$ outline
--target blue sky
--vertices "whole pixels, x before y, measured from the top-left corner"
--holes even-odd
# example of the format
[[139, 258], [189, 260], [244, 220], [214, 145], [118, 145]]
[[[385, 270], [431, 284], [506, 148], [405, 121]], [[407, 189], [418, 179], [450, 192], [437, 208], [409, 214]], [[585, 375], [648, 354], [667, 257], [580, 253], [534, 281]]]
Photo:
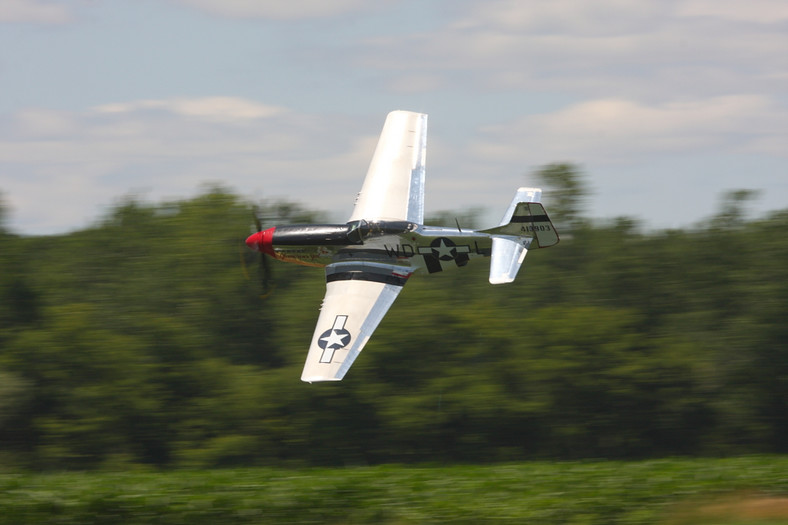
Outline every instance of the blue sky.
[[723, 191], [742, 188], [759, 190], [756, 214], [788, 207], [788, 4], [782, 0], [595, 0], [385, 0], [374, 2], [359, 0], [0, 0], [0, 191], [8, 211], [7, 224], [14, 232], [31, 235], [67, 232], [91, 225], [122, 197], [133, 193], [153, 202], [191, 197], [207, 183], [220, 183], [252, 200], [286, 198], [326, 212], [336, 221], [347, 219], [387, 111], [406, 108], [430, 114], [427, 162], [427, 212], [481, 206], [495, 223], [518, 186], [536, 183], [529, 174], [544, 163], [569, 161], [581, 165], [593, 192], [586, 209], [591, 217], [635, 216], [649, 228], [686, 227], [716, 212]]

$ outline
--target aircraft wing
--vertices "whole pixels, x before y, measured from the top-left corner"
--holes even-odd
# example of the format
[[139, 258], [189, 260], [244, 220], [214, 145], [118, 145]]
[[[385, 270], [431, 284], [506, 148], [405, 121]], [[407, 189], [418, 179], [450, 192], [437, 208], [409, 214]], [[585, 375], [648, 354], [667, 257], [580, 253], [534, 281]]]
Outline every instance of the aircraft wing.
[[388, 114], [364, 182], [353, 212], [349, 220], [405, 220], [421, 224], [423, 220], [427, 122], [427, 114], [404, 111], [394, 111]]
[[304, 382], [329, 381], [338, 381], [343, 378], [398, 295], [411, 273], [410, 268], [388, 264], [365, 262], [342, 262], [328, 265], [326, 269], [327, 289], [301, 378]]

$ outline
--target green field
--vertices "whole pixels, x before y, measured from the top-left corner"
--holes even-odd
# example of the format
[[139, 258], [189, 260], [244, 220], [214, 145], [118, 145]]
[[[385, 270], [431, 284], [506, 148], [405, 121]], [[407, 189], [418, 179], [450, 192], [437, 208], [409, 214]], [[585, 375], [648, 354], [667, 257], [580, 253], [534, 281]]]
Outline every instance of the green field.
[[488, 466], [383, 466], [293, 470], [269, 468], [192, 471], [99, 473], [0, 473], [0, 524], [44, 523], [61, 524], [91, 523], [202, 524], [229, 523], [373, 523], [396, 524], [425, 523], [625, 523], [629, 524], [662, 523], [676, 525], [694, 523], [757, 524], [788, 523], [788, 456], [758, 456], [727, 459], [671, 459], [625, 462], [612, 461], [534, 462]]

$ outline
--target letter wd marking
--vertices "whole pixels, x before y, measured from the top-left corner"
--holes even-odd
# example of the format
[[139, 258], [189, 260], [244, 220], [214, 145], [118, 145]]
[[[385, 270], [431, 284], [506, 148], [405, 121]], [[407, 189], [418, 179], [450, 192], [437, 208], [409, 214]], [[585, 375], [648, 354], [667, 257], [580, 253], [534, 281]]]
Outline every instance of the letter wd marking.
[[351, 340], [351, 334], [344, 327], [348, 319], [348, 315], [337, 315], [332, 328], [322, 333], [318, 340], [318, 346], [324, 350], [320, 359], [320, 363], [330, 363], [333, 358], [334, 352], [347, 346]]

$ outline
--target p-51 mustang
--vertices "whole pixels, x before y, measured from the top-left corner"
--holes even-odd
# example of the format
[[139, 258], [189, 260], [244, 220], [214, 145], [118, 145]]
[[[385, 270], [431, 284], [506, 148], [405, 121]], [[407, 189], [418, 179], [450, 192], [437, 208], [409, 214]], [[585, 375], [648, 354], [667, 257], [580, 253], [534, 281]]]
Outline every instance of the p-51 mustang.
[[412, 274], [420, 270], [431, 274], [451, 268], [464, 266], [474, 257], [491, 257], [489, 280], [493, 285], [513, 281], [529, 249], [553, 246], [560, 240], [540, 201], [541, 190], [537, 188], [519, 188], [498, 227], [476, 231], [423, 225], [427, 115], [405, 111], [393, 111], [387, 117], [366, 177], [348, 222], [344, 224], [289, 225], [273, 227], [253, 234], [245, 241], [249, 248], [282, 261], [314, 266], [326, 266], [327, 289], [301, 378], [305, 382], [337, 381], [343, 378]]

